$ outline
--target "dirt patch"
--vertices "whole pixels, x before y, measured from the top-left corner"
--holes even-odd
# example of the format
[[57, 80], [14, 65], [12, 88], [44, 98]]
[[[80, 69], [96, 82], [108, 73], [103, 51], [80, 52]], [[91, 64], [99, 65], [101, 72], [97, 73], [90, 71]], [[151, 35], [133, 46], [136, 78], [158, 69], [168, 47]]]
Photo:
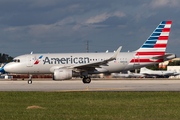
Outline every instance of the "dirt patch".
[[25, 109], [46, 109], [46, 108], [38, 106], [29, 106]]

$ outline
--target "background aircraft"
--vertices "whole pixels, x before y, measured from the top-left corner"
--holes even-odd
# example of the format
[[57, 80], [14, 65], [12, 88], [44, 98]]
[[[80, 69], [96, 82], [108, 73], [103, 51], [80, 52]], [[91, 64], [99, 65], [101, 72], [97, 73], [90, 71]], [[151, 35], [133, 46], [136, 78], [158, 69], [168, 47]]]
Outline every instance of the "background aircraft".
[[4, 67], [7, 63], [3, 64], [2, 63], [0, 70], [0, 75], [5, 74], [6, 73], [4, 69]]
[[169, 78], [169, 76], [175, 76], [180, 74], [180, 73], [178, 73], [174, 71], [164, 71], [160, 70], [156, 71], [148, 69], [145, 67], [144, 67], [140, 69], [140, 74], [142, 74], [146, 76], [147, 77], [164, 77]]
[[[167, 43], [171, 26], [171, 21], [162, 21], [153, 32], [150, 36], [145, 42], [138, 50], [131, 52], [120, 52], [121, 48], [120, 46], [116, 52], [112, 53], [108, 52], [109, 53], [69, 53], [59, 54], [61, 53], [53, 54], [34, 54], [22, 55], [17, 57], [13, 59], [13, 61], [5, 65], [4, 69], [6, 72], [20, 74], [53, 74], [53, 80], [63, 80], [70, 79], [75, 76], [81, 76], [83, 83], [90, 83], [91, 81], [90, 74], [109, 73], [114, 73], [131, 70], [151, 65], [156, 64], [165, 60], [171, 59], [176, 56], [173, 54], [165, 53]], [[32, 82], [30, 78], [31, 84]]]
[[112, 75], [112, 77], [116, 78], [120, 77], [125, 78], [144, 78], [145, 76], [145, 75], [138, 73], [133, 73], [129, 71], [126, 72], [128, 73], [121, 73], [123, 74], [118, 73], [114, 73], [110, 74]]

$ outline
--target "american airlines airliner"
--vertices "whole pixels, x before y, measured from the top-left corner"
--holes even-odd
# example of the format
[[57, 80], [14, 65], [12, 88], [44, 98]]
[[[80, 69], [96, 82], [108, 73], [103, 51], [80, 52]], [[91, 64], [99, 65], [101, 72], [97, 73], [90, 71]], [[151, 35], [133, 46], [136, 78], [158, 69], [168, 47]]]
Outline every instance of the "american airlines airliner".
[[[112, 73], [130, 70], [139, 68], [155, 64], [157, 64], [166, 60], [174, 58], [175, 56], [174, 54], [166, 53], [165, 52], [168, 40], [170, 30], [172, 21], [162, 21], [153, 32], [150, 36], [145, 42], [138, 50], [131, 52], [120, 52], [121, 46], [118, 48], [116, 52], [108, 53], [68, 53], [46, 54], [32, 54], [22, 55], [17, 57], [13, 59], [14, 60], [3, 67], [6, 72], [19, 74], [53, 74], [53, 80], [65, 80], [70, 79], [75, 76], [81, 76], [83, 83], [90, 83], [91, 81], [90, 74], [108, 73]], [[31, 79], [30, 80], [32, 83]]]

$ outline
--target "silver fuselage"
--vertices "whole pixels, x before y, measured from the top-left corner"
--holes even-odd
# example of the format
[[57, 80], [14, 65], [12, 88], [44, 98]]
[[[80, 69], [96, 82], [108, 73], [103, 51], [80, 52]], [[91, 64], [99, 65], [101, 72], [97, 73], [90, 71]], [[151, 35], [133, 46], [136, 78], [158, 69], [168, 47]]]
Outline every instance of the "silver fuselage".
[[[62, 54], [29, 54], [16, 57], [15, 60], [20, 60], [17, 62], [11, 62], [7, 64], [4, 68], [6, 72], [14, 73], [19, 74], [53, 74], [55, 69], [64, 68], [73, 68], [73, 67], [81, 65], [105, 60], [109, 58], [114, 54], [112, 53], [66, 53]], [[145, 63], [147, 62], [140, 63], [137, 62], [135, 63], [132, 61], [135, 57], [136, 52], [120, 52], [117, 57], [116, 60], [111, 61], [105, 65], [101, 65], [98, 67], [93, 71], [92, 70], [86, 71], [89, 73], [87, 74], [107, 73], [118, 72], [125, 71], [133, 69], [136, 69], [144, 66], [148, 66], [153, 64], [157, 64], [157, 62]], [[39, 63], [38, 64], [34, 64], [36, 60], [37, 60], [39, 56], [43, 56]]]

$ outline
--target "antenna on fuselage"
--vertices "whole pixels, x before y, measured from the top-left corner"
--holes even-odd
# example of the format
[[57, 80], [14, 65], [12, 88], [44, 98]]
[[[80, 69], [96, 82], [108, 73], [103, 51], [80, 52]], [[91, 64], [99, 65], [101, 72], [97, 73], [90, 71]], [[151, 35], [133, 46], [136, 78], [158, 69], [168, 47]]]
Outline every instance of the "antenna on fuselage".
[[33, 54], [33, 52], [32, 50], [30, 54]]
[[89, 45], [87, 40], [87, 54], [89, 51]]

